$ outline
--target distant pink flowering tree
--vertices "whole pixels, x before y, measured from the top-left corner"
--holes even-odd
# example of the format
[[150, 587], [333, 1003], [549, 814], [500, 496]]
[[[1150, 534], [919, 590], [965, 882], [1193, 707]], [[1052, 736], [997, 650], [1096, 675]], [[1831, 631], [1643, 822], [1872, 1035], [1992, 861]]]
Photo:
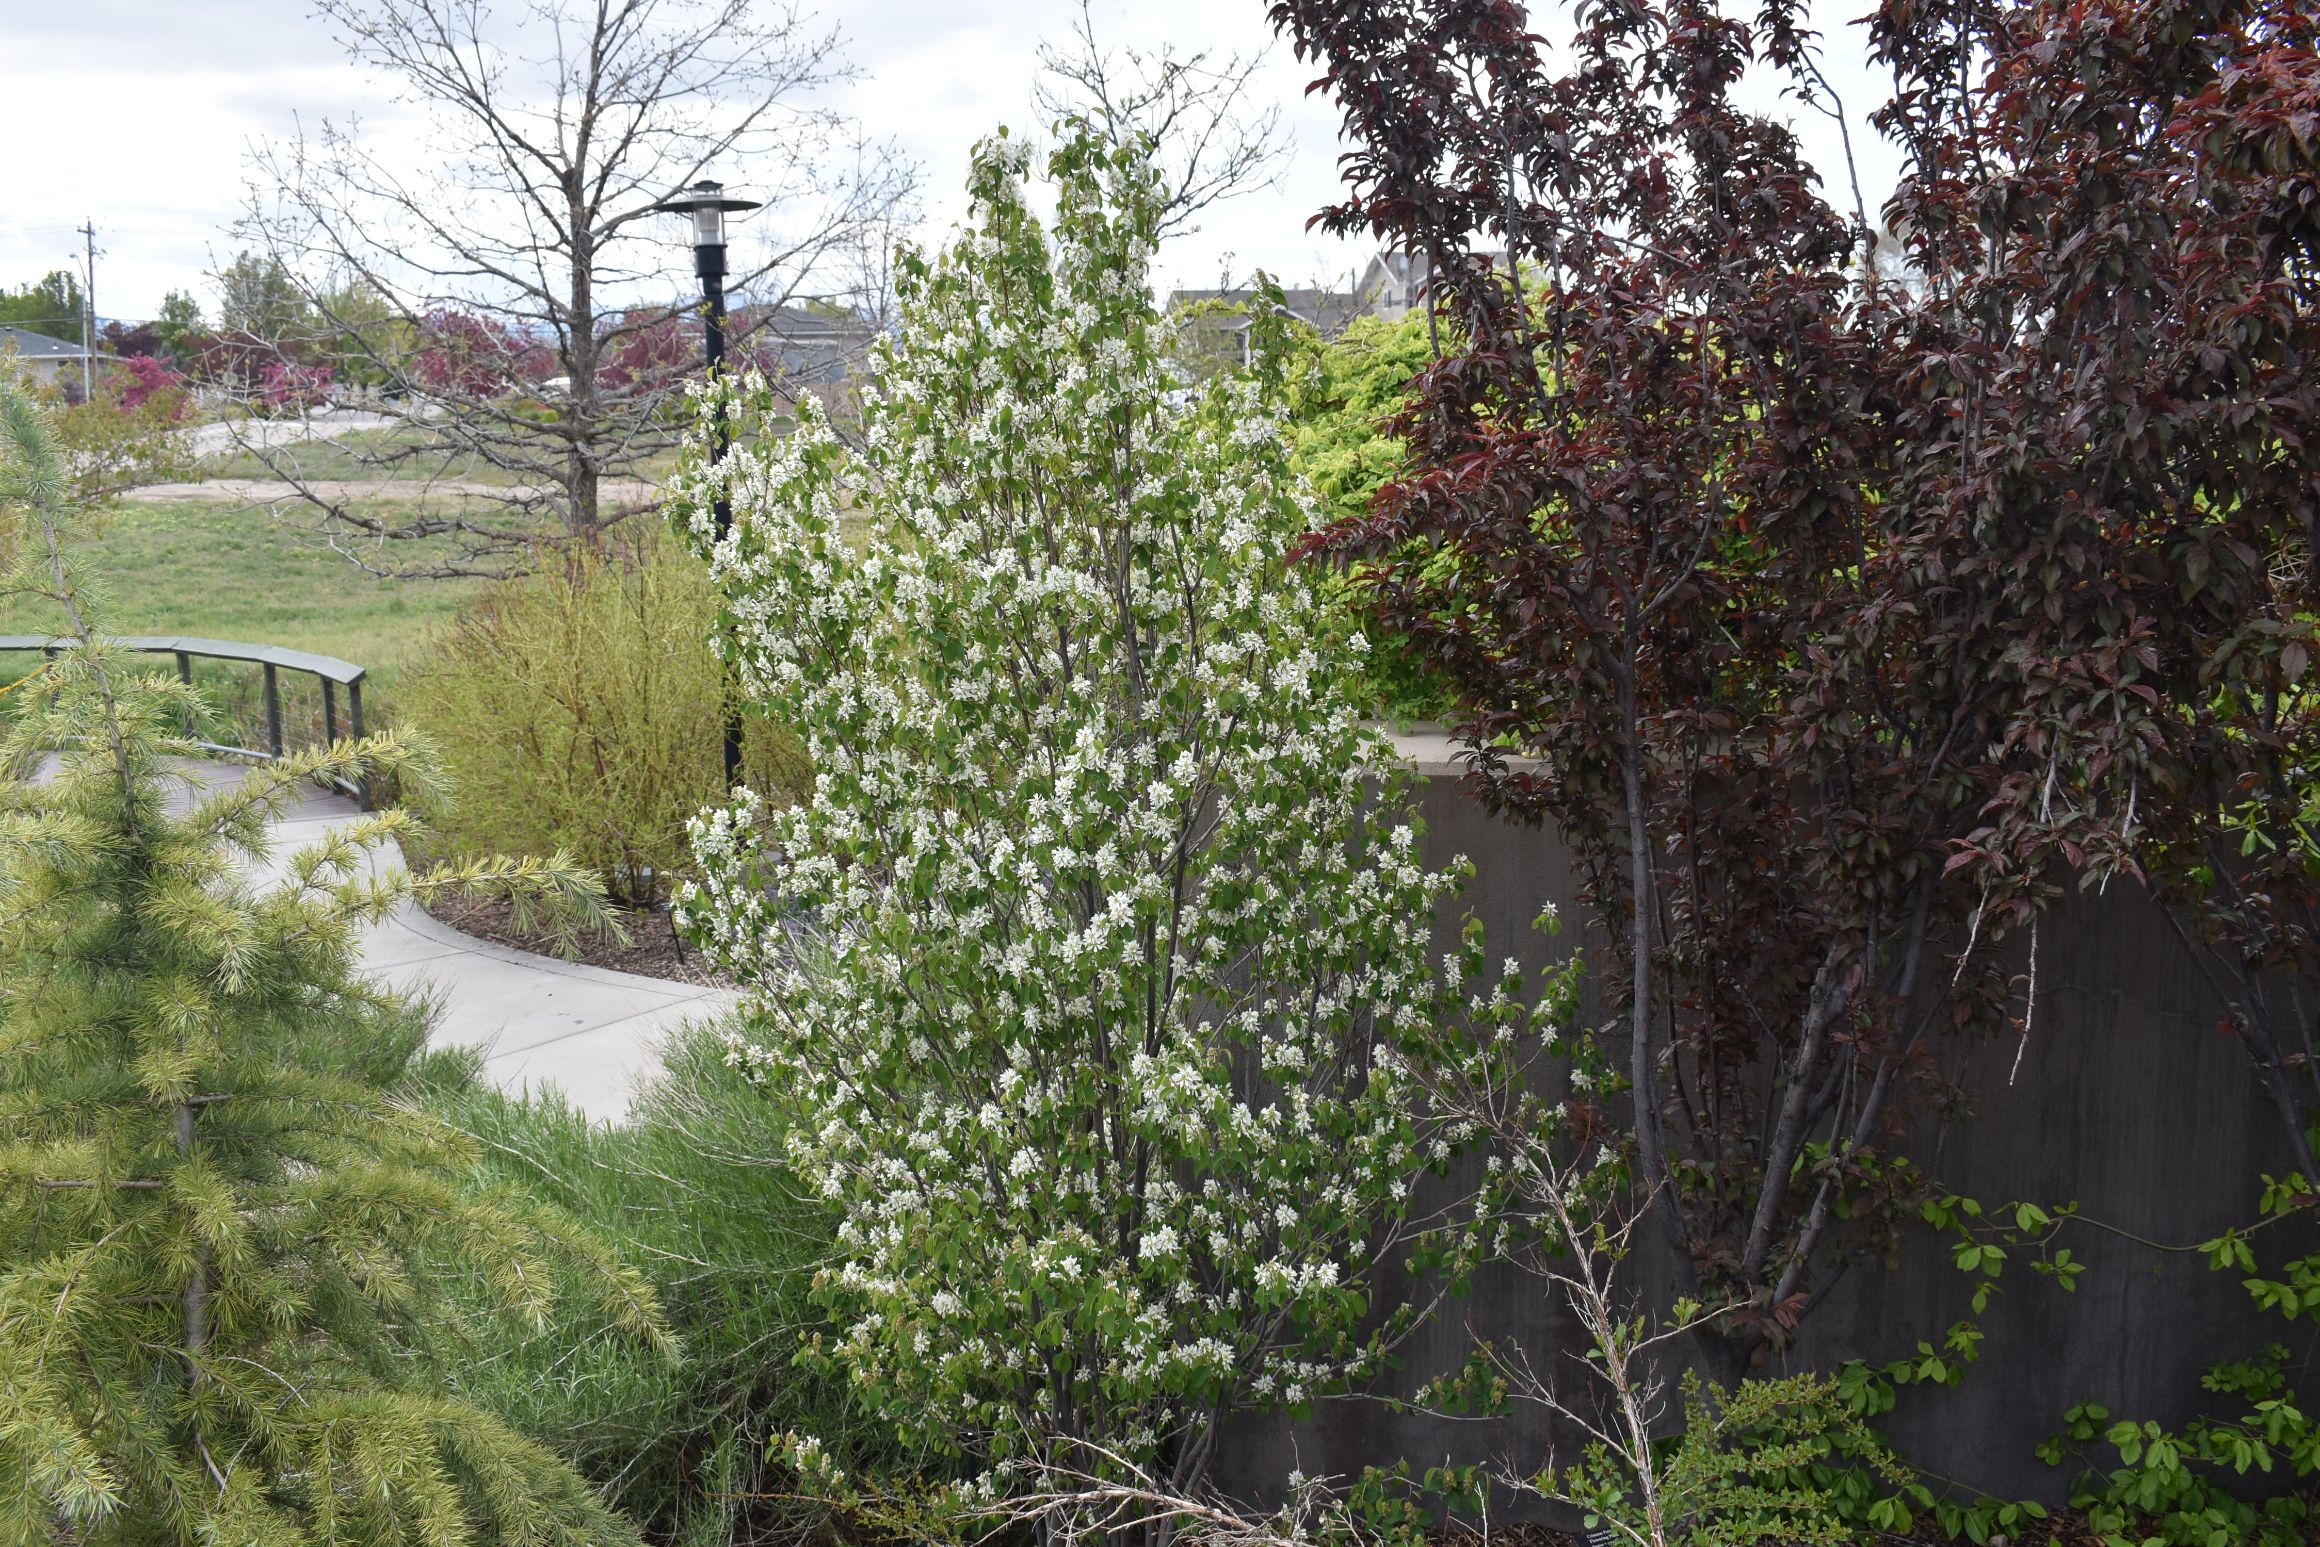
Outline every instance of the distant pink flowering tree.
[[188, 379], [163, 359], [149, 354], [122, 358], [111, 377], [114, 399], [121, 410], [132, 412], [150, 410], [173, 424], [185, 418], [188, 404]]
[[417, 384], [433, 390], [488, 397], [505, 390], [523, 377], [527, 343], [504, 324], [466, 312], [440, 309], [426, 314], [422, 327], [424, 342], [417, 353], [412, 374]]

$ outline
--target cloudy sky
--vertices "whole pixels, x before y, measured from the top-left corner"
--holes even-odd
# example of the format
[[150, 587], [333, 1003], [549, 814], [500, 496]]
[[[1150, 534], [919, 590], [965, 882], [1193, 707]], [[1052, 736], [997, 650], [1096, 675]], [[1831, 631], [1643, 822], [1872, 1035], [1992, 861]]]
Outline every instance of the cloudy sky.
[[[242, 206], [249, 147], [290, 133], [298, 119], [360, 111], [382, 133], [409, 119], [378, 82], [347, 63], [329, 27], [310, 17], [307, 0], [0, 0], [0, 142], [13, 148], [0, 213], [0, 286], [19, 287], [79, 256], [82, 221], [96, 225], [98, 311], [108, 317], [146, 318], [170, 288], [189, 289], [213, 305], [207, 276], [233, 256], [228, 227]], [[968, 146], [1000, 123], [1029, 126], [1037, 41], [1069, 34], [1078, 0], [820, 0], [821, 14], [841, 27], [865, 79], [841, 97], [874, 135], [893, 138], [920, 167], [930, 236], [956, 217]], [[1305, 232], [1304, 223], [1336, 190], [1336, 121], [1324, 101], [1301, 95], [1310, 75], [1265, 28], [1263, 0], [1095, 0], [1098, 30], [1117, 44], [1269, 53], [1259, 89], [1282, 106], [1295, 151], [1280, 188], [1207, 211], [1201, 229], [1162, 252], [1160, 277], [1167, 283], [1210, 284], [1220, 271], [1265, 267], [1293, 283], [1346, 275], [1366, 253]], [[1874, 98], [1856, 29], [1844, 24], [1870, 0], [1822, 0], [1829, 70], [1858, 116]], [[1891, 154], [1864, 144], [1865, 183], [1873, 206], [1891, 185]], [[1809, 114], [1796, 125], [1834, 166], [1832, 132]], [[671, 241], [671, 283], [682, 278], [687, 255]], [[502, 13], [520, 13], [524, 0], [501, 0]]]

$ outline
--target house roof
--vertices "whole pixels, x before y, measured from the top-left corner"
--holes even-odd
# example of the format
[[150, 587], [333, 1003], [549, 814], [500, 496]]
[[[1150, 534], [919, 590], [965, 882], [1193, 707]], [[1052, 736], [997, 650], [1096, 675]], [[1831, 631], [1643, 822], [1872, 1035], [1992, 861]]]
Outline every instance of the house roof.
[[861, 362], [878, 333], [868, 320], [848, 312], [786, 304], [778, 307], [745, 309], [736, 331], [753, 360], [763, 368], [775, 370], [792, 385], [831, 385], [845, 380]]
[[1375, 277], [1406, 284], [1413, 278], [1421, 280], [1427, 276], [1430, 265], [1422, 255], [1407, 251], [1382, 250], [1372, 256], [1364, 276], [1365, 282]]
[[78, 344], [12, 326], [0, 326], [0, 350], [12, 349], [20, 359], [80, 359], [86, 351]]
[[746, 309], [751, 326], [768, 328], [788, 337], [828, 336], [869, 337], [875, 332], [867, 320], [852, 312], [833, 308], [784, 303], [773, 307], [751, 307]]
[[1404, 251], [1380, 251], [1370, 258], [1359, 283], [1364, 309], [1376, 315], [1391, 318], [1419, 305], [1421, 288], [1430, 277], [1431, 264], [1425, 255]]

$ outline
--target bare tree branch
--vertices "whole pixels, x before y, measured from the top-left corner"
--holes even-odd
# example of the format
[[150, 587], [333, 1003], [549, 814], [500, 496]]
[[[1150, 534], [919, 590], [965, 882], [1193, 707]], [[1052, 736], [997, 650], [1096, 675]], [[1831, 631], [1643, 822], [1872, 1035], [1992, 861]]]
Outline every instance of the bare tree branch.
[[[838, 36], [791, 0], [535, 0], [496, 12], [477, 0], [316, 0], [354, 61], [377, 72], [424, 121], [422, 134], [380, 134], [357, 118], [327, 118], [252, 153], [250, 203], [237, 233], [296, 290], [295, 321], [250, 334], [240, 383], [256, 411], [356, 402], [389, 420], [389, 429], [331, 443], [250, 435], [243, 445], [306, 511], [321, 538], [396, 574], [498, 574], [525, 568], [542, 543], [588, 540], [658, 501], [637, 491], [677, 442], [684, 389], [700, 374], [695, 291], [683, 235], [652, 206], [703, 175], [726, 179], [766, 205], [738, 228], [733, 256], [734, 356], [801, 391], [844, 376], [843, 340], [866, 346], [884, 309], [882, 255], [908, 213], [915, 172], [825, 103], [826, 89], [855, 78]], [[348, 462], [395, 479], [392, 499], [348, 499]]]
[[1081, 118], [1117, 146], [1148, 140], [1167, 195], [1158, 230], [1161, 239], [1192, 232], [1194, 216], [1211, 205], [1279, 186], [1291, 149], [1276, 105], [1258, 108], [1251, 99], [1251, 83], [1264, 58], [1261, 54], [1217, 56], [1208, 49], [1181, 56], [1164, 43], [1156, 53], [1104, 47], [1097, 35], [1090, 0], [1082, 0], [1068, 46], [1042, 42], [1038, 50], [1042, 74], [1034, 89], [1034, 107], [1047, 119]]

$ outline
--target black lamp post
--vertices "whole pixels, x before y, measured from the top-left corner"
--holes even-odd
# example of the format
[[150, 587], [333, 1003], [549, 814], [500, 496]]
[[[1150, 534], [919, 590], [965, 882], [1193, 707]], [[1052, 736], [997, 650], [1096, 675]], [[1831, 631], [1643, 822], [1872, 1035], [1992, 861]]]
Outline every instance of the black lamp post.
[[[760, 208], [760, 202], [727, 196], [721, 183], [703, 178], [653, 207], [657, 210], [688, 215], [692, 221], [695, 271], [702, 287], [706, 370], [712, 378], [719, 373], [726, 353], [724, 336], [726, 256], [725, 214]], [[724, 728], [723, 765], [728, 788], [737, 783], [741, 760], [741, 725], [736, 711], [728, 713]], [[720, 542], [731, 529], [730, 501], [721, 493], [714, 503], [714, 533]], [[714, 458], [721, 462], [730, 447], [730, 432], [721, 410], [715, 422]]]

